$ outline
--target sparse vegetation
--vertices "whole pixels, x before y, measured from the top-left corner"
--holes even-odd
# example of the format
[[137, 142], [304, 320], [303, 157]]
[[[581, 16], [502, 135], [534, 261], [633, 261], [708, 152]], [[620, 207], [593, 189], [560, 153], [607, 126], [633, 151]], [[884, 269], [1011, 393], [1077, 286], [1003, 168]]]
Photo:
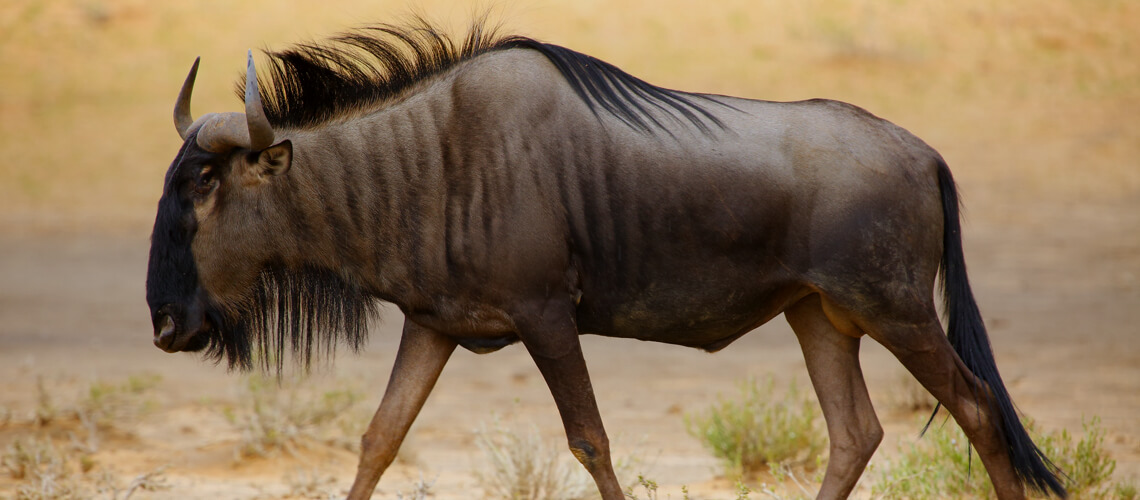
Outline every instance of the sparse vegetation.
[[1113, 489], [1113, 497], [1119, 500], [1135, 500], [1140, 498], [1140, 491], [1138, 491], [1137, 485], [1131, 481], [1127, 481], [1115, 485]]
[[[888, 499], [927, 499], [949, 497], [993, 497], [992, 486], [976, 455], [972, 453], [962, 431], [951, 420], [942, 425], [931, 428], [923, 439], [890, 463], [872, 487], [872, 496]], [[1026, 422], [1026, 427], [1042, 451], [1066, 474], [1061, 479], [1072, 498], [1094, 499], [1127, 497], [1129, 490], [1134, 497], [1135, 486], [1130, 483], [1110, 484], [1109, 479], [1117, 464], [1103, 448], [1104, 432], [1097, 417], [1084, 423], [1084, 437], [1075, 443], [1067, 430], [1042, 435], [1031, 421]]]
[[1104, 448], [1105, 432], [1098, 417], [1093, 418], [1082, 423], [1084, 437], [1074, 443], [1074, 438], [1067, 430], [1038, 436], [1032, 421], [1028, 426], [1040, 448], [1065, 473], [1064, 484], [1072, 498], [1094, 499], [1107, 498], [1120, 498], [1130, 488], [1135, 492], [1135, 485], [1128, 483], [1113, 484], [1109, 481], [1116, 468], [1116, 462]]
[[[655, 481], [644, 477], [643, 475], [638, 475], [637, 483], [629, 487], [625, 490], [625, 496], [632, 500], [658, 500], [657, 491], [658, 487]], [[643, 499], [636, 494], [636, 489], [639, 485], [645, 491], [646, 497]], [[687, 489], [683, 489], [683, 500], [689, 500]]]
[[8, 447], [0, 461], [5, 469], [12, 478], [20, 481], [13, 497], [17, 500], [78, 499], [84, 497], [80, 486], [72, 476], [72, 469], [67, 462], [65, 455], [47, 438], [30, 437], [17, 440]]
[[155, 491], [169, 489], [170, 485], [166, 483], [165, 478], [166, 466], [161, 466], [153, 470], [137, 475], [124, 487], [120, 488], [114, 476], [105, 470], [101, 478], [98, 492], [110, 500], [128, 500], [136, 491]]
[[[791, 468], [786, 465], [771, 464], [770, 471], [774, 480], [774, 485], [763, 483], [758, 487], [758, 492], [765, 496], [774, 500], [809, 500], [815, 498], [813, 491]], [[817, 483], [822, 481], [822, 477], [815, 478]], [[823, 471], [817, 469], [821, 476]]]
[[[626, 498], [633, 500], [659, 500], [657, 491], [658, 485], [654, 480], [648, 479], [643, 476], [638, 476], [637, 483], [626, 489], [625, 494]], [[740, 480], [736, 484], [736, 495], [733, 500], [749, 500], [749, 495], [754, 491]], [[680, 500], [692, 500], [686, 485], [681, 486], [681, 496]], [[776, 495], [769, 490], [761, 492], [777, 500], [785, 498]], [[636, 489], [639, 485], [644, 491], [646, 496], [643, 498], [637, 495]]]
[[350, 389], [316, 390], [299, 378], [280, 379], [258, 375], [253, 375], [246, 378], [238, 407], [227, 407], [224, 412], [227, 419], [242, 431], [242, 441], [237, 451], [242, 457], [259, 456], [264, 457], [280, 451], [293, 454], [303, 439], [314, 439], [352, 449], [357, 445], [360, 433], [351, 431], [364, 428], [366, 418], [350, 411], [361, 398], [359, 393]]
[[[0, 466], [17, 483], [14, 499], [21, 500], [95, 498], [113, 500], [126, 500], [139, 490], [154, 490], [164, 488], [165, 465], [134, 477], [127, 485], [120, 487], [116, 475], [104, 468], [97, 474], [92, 473], [99, 465], [93, 455], [99, 451], [99, 431], [115, 428], [125, 422], [135, 422], [144, 411], [153, 408], [153, 403], [144, 397], [146, 392], [158, 384], [160, 379], [153, 375], [138, 375], [118, 385], [99, 381], [90, 384], [86, 393], [73, 400], [57, 403], [42, 377], [37, 377], [35, 407], [27, 421], [14, 423], [31, 426], [37, 430], [33, 435], [18, 438], [7, 447], [0, 459]], [[87, 435], [81, 440], [73, 430], [76, 423]], [[7, 418], [10, 424], [14, 418], [9, 414]]]
[[136, 421], [143, 414], [153, 410], [158, 405], [147, 397], [149, 392], [161, 382], [161, 377], [153, 374], [132, 375], [124, 382], [115, 384], [99, 381], [91, 382], [86, 395], [75, 406], [73, 411], [76, 418], [87, 433], [86, 439], [82, 442], [75, 440], [75, 447], [89, 454], [97, 452], [99, 445], [99, 432], [110, 430], [118, 423]]
[[574, 467], [579, 466], [560, 459], [561, 451], [543, 440], [533, 423], [522, 431], [505, 429], [497, 419], [491, 427], [482, 426], [477, 433], [476, 444], [487, 459], [488, 466], [476, 471], [477, 481], [483, 489], [485, 498], [511, 500], [539, 500], [543, 499], [584, 500], [592, 497], [594, 485], [590, 477], [575, 473]]
[[93, 382], [89, 388], [87, 396], [79, 405], [78, 411], [86, 414], [102, 428], [109, 428], [115, 420], [132, 420], [142, 413], [153, 409], [155, 405], [153, 401], [147, 400], [144, 396], [161, 382], [161, 377], [153, 374], [131, 375], [126, 381], [119, 384], [113, 384], [100, 381]]
[[826, 436], [816, 423], [820, 416], [817, 403], [799, 391], [793, 382], [783, 398], [777, 399], [773, 391], [774, 381], [769, 377], [762, 381], [753, 379], [740, 384], [740, 400], [720, 399], [714, 406], [702, 413], [686, 416], [686, 425], [690, 434], [699, 439], [705, 447], [724, 462], [726, 473], [731, 477], [749, 476], [774, 466], [813, 466], [826, 445]]
[[298, 469], [284, 476], [285, 483], [289, 486], [289, 497], [319, 500], [334, 498], [336, 494], [335, 490], [336, 480], [330, 476], [322, 476], [319, 471], [312, 469], [308, 470]]
[[46, 390], [43, 377], [39, 375], [36, 380], [36, 388], [37, 386], [36, 396], [37, 400], [34, 412], [34, 421], [37, 426], [44, 426], [49, 424], [57, 417], [57, 410], [52, 401], [50, 393]]
[[433, 494], [431, 490], [435, 483], [434, 479], [430, 482], [426, 482], [422, 476], [413, 484], [413, 487], [406, 498], [404, 492], [397, 492], [397, 500], [424, 500], [429, 496]]
[[[165, 466], [136, 476], [125, 487], [120, 487], [116, 476], [106, 469], [96, 478], [87, 477], [82, 465], [82, 458], [77, 459], [48, 440], [34, 437], [15, 441], [3, 455], [3, 462], [11, 477], [20, 481], [14, 492], [14, 500], [56, 500], [87, 499], [128, 500], [138, 491], [154, 491], [170, 487], [164, 481]], [[76, 475], [77, 467], [82, 473]]]
[[[508, 429], [496, 418], [490, 426], [484, 424], [476, 431], [476, 444], [483, 453], [486, 465], [475, 471], [476, 479], [484, 491], [484, 497], [491, 499], [518, 500], [582, 500], [598, 498], [598, 492], [592, 478], [581, 465], [570, 459], [565, 447], [543, 439], [538, 430], [533, 424], [527, 425], [512, 424]], [[625, 488], [632, 488], [635, 480], [632, 471], [641, 462], [635, 456], [615, 460], [614, 467], [619, 480]]]

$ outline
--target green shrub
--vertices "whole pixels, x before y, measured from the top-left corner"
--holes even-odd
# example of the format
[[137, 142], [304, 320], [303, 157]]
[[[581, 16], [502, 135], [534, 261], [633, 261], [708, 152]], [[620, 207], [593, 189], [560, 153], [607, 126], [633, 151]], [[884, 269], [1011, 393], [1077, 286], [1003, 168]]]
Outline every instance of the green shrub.
[[1075, 443], [1067, 430], [1038, 437], [1033, 424], [1027, 425], [1043, 453], [1048, 457], [1064, 472], [1063, 483], [1072, 498], [1087, 498], [1091, 499], [1108, 498], [1116, 498], [1121, 495], [1113, 494], [1113, 486], [1109, 481], [1116, 467], [1116, 462], [1103, 447], [1105, 432], [1101, 426], [1099, 417], [1094, 417], [1089, 421], [1082, 421], [1084, 437]]
[[753, 379], [740, 385], [740, 400], [718, 399], [717, 403], [703, 413], [685, 416], [686, 426], [690, 434], [699, 439], [706, 448], [723, 461], [728, 475], [735, 478], [765, 470], [771, 465], [800, 465], [813, 466], [826, 445], [826, 436], [816, 423], [820, 415], [817, 403], [799, 392], [793, 381], [786, 395], [780, 399], [773, 398], [773, 379], [769, 377], [761, 383]]
[[1135, 484], [1129, 481], [1115, 485], [1113, 489], [1113, 497], [1119, 500], [1135, 500], [1140, 499], [1140, 492]]
[[890, 462], [872, 487], [872, 498], [909, 499], [956, 498], [972, 496], [992, 497], [992, 488], [977, 456], [970, 449], [962, 431], [951, 421], [939, 426], [932, 426], [919, 442], [904, 451], [897, 459]]
[[[913, 445], [896, 460], [891, 462], [872, 487], [872, 496], [882, 498], [916, 499], [972, 497], [993, 498], [993, 490], [985, 470], [960, 429], [954, 422], [948, 421], [944, 425], [931, 428], [922, 441]], [[1067, 430], [1042, 435], [1031, 420], [1023, 423], [1044, 454], [1065, 472], [1061, 478], [1072, 499], [1093, 499], [1126, 497], [1130, 488], [1135, 489], [1131, 484], [1112, 485], [1108, 481], [1115, 469], [1116, 463], [1103, 448], [1104, 434], [1098, 417], [1083, 423], [1084, 437], [1076, 443]]]

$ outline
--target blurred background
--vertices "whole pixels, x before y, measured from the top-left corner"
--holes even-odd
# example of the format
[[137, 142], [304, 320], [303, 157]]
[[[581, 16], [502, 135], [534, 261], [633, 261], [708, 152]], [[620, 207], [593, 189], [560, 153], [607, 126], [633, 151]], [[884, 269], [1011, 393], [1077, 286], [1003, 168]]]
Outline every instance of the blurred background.
[[[522, 34], [594, 55], [654, 84], [670, 88], [770, 100], [824, 97], [851, 102], [912, 131], [942, 153], [957, 177], [965, 203], [967, 258], [1003, 372], [1021, 409], [1049, 428], [1080, 432], [1084, 417], [1102, 417], [1120, 478], [1140, 475], [1140, 173], [1140, 3], [1133, 0], [798, 0], [721, 0], [713, 3], [672, 0], [520, 0], [491, 3], [442, 1], [281, 1], [5, 0], [0, 6], [0, 387], [0, 448], [44, 429], [35, 417], [48, 393], [58, 409], [76, 405], [94, 382], [158, 374], [160, 416], [141, 417], [134, 433], [109, 434], [106, 445], [91, 453], [100, 466], [129, 478], [175, 455], [186, 467], [169, 473], [181, 493], [148, 493], [164, 498], [275, 495], [231, 477], [230, 452], [242, 433], [226, 423], [224, 406], [249, 397], [246, 379], [188, 356], [166, 356], [152, 347], [143, 293], [147, 239], [166, 170], [180, 143], [170, 118], [175, 96], [195, 56], [203, 57], [193, 101], [193, 114], [243, 109], [231, 92], [248, 48], [275, 50], [371, 22], [399, 22], [418, 12], [459, 36], [474, 17], [488, 11], [507, 33]], [[780, 381], [806, 378], [797, 345], [781, 318], [715, 357], [635, 342], [586, 341], [599, 398], [610, 431], [648, 437], [662, 483], [703, 485], [712, 493], [727, 491], [697, 443], [687, 443], [681, 413], [705, 404], [746, 375], [773, 374]], [[535, 416], [543, 433], [556, 436], [560, 429], [544, 386], [522, 351], [508, 349], [491, 359], [457, 354], [433, 398], [417, 426], [419, 457], [382, 480], [379, 497], [390, 498], [425, 469], [440, 475], [439, 498], [463, 498], [473, 483], [460, 448], [474, 449], [468, 423], [505, 410]], [[378, 401], [401, 318], [391, 310], [367, 351], [322, 374], [333, 385], [345, 383], [359, 389], [363, 419]], [[897, 363], [870, 344], [864, 356], [875, 401], [888, 396], [898, 375]], [[243, 466], [250, 483], [281, 483], [284, 465], [273, 461]], [[331, 483], [347, 488], [355, 456], [328, 451], [321, 459], [337, 465]], [[917, 431], [912, 418], [884, 418], [885, 427], [909, 438]], [[76, 420], [48, 433], [57, 440], [84, 427]], [[0, 478], [0, 492], [17, 486], [16, 479]], [[890, 454], [894, 437], [890, 433], [880, 454]]]
[[241, 109], [230, 90], [248, 48], [277, 49], [364, 23], [400, 21], [413, 9], [460, 33], [473, 15], [490, 9], [509, 31], [568, 46], [611, 62], [648, 81], [672, 88], [777, 100], [829, 97], [855, 103], [916, 133], [944, 153], [971, 197], [984, 185], [1021, 199], [1108, 200], [1134, 199], [1140, 186], [1140, 128], [1135, 125], [1140, 89], [1136, 3], [1124, 0], [988, 1], [939, 2], [892, 0], [725, 1], [701, 6], [682, 1], [518, 1], [488, 5], [459, 2], [227, 2], [195, 1], [164, 5], [138, 0], [6, 1], [0, 11], [0, 152], [0, 223], [6, 226], [146, 226], [177, 142], [167, 111], [195, 55], [203, 59], [194, 105], [196, 113]]

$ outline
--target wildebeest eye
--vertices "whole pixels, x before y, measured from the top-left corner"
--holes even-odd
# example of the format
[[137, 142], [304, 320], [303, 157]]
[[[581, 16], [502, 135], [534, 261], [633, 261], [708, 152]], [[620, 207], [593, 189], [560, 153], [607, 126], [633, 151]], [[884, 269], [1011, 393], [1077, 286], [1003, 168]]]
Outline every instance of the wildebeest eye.
[[214, 173], [212, 168], [208, 166], [201, 168], [199, 175], [193, 190], [200, 195], [208, 194], [212, 190], [216, 183]]

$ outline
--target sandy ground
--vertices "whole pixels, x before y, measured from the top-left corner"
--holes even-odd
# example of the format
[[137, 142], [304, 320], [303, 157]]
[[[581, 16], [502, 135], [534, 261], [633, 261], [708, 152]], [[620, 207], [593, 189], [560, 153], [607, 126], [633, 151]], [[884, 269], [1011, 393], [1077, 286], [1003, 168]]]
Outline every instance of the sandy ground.
[[[527, 32], [610, 60], [640, 76], [671, 87], [774, 99], [828, 96], [857, 103], [908, 128], [943, 152], [957, 175], [967, 205], [964, 235], [971, 278], [1005, 379], [1017, 405], [1046, 431], [1080, 432], [1083, 419], [1100, 417], [1119, 480], [1140, 477], [1140, 150], [1140, 65], [1136, 60], [1138, 7], [1128, 2], [1037, 1], [928, 3], [810, 0], [786, 8], [779, 2], [725, 1], [723, 9], [691, 8], [684, 2], [575, 2], [571, 8], [537, 1], [512, 19]], [[246, 47], [275, 46], [384, 16], [368, 1], [317, 9], [305, 3], [244, 2], [234, 11], [128, 1], [43, 3], [19, 0], [0, 13], [0, 220], [0, 450], [33, 436], [51, 439], [71, 463], [71, 477], [93, 492], [99, 483], [124, 488], [133, 477], [162, 468], [163, 490], [137, 492], [132, 498], [181, 499], [322, 498], [348, 490], [355, 467], [355, 430], [378, 403], [392, 363], [402, 317], [388, 308], [361, 354], [343, 353], [301, 384], [301, 392], [350, 391], [361, 399], [343, 412], [344, 428], [332, 424], [267, 457], [243, 457], [243, 419], [252, 403], [249, 378], [188, 355], [169, 355], [154, 348], [143, 290], [149, 229], [165, 166], [177, 148], [168, 106], [194, 54], [204, 55], [194, 113], [235, 108], [228, 86]], [[685, 431], [684, 414], [702, 410], [752, 375], [808, 386], [800, 348], [780, 316], [717, 354], [655, 344], [590, 337], [582, 339], [599, 403], [617, 456], [641, 456], [641, 471], [676, 499], [683, 484], [701, 498], [732, 498], [733, 486], [719, 476], [718, 463]], [[561, 424], [540, 375], [519, 346], [482, 356], [460, 351], [452, 358], [398, 460], [381, 481], [375, 498], [408, 498], [418, 480], [434, 481], [432, 499], [468, 499], [480, 495], [474, 472], [487, 464], [475, 441], [476, 430], [499, 416], [518, 430], [532, 424], [552, 443], [561, 447]], [[861, 354], [870, 390], [888, 434], [872, 465], [881, 465], [917, 437], [919, 415], [892, 410], [905, 371], [881, 348], [868, 339]], [[92, 389], [157, 375], [157, 383], [116, 407], [93, 435], [75, 412], [91, 406]], [[23, 483], [0, 470], [0, 498], [12, 496]]]

